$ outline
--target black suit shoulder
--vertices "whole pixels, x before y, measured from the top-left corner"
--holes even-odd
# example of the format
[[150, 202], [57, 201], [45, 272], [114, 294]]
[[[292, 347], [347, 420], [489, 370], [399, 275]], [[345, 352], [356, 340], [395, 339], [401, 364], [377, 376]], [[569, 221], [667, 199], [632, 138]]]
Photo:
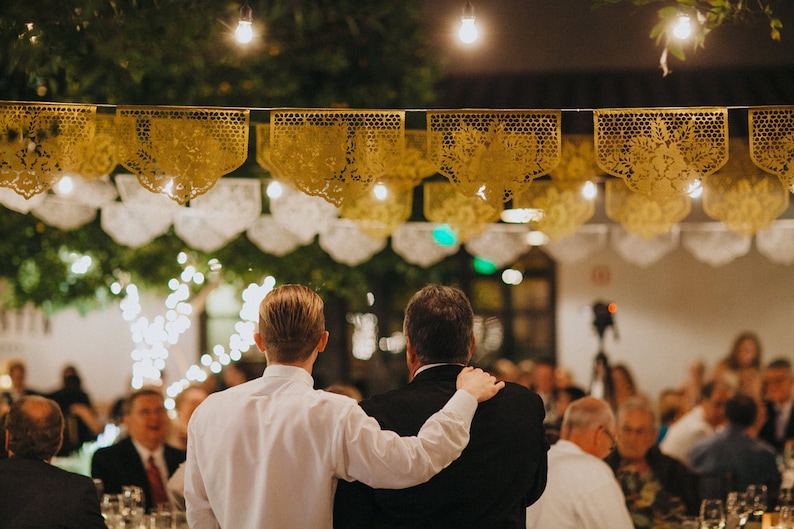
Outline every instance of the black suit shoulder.
[[57, 527], [67, 529], [104, 529], [105, 525], [100, 512], [99, 501], [96, 488], [90, 478], [60, 469], [42, 461], [16, 458], [0, 461], [0, 514], [0, 529], [48, 529]]
[[[340, 482], [337, 491], [334, 518], [335, 528], [366, 528], [383, 527], [413, 529], [434, 528], [479, 529], [498, 528], [502, 529], [525, 528], [525, 508], [538, 499], [545, 488], [548, 446], [545, 440], [543, 405], [539, 395], [520, 385], [508, 383], [495, 397], [479, 405], [471, 426], [469, 443], [459, 458], [426, 483], [403, 490], [373, 490], [361, 484]], [[431, 368], [406, 386], [361, 402], [361, 407], [384, 427], [404, 436], [416, 434], [429, 416], [441, 409], [454, 392], [457, 371], [444, 367]]]

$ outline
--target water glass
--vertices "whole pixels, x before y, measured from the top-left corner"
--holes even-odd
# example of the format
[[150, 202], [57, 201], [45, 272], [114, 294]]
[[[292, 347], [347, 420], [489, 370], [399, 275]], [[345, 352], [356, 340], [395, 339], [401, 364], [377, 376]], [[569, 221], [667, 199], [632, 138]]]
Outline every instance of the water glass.
[[743, 527], [747, 522], [751, 511], [751, 507], [748, 503], [746, 492], [733, 491], [728, 493], [725, 506], [727, 523], [728, 527]]
[[122, 512], [122, 502], [121, 495], [117, 494], [104, 494], [100, 505], [101, 513], [104, 519], [108, 529], [120, 529], [124, 527], [124, 518]]
[[747, 501], [751, 508], [753, 515], [760, 518], [767, 510], [767, 485], [753, 484], [748, 486], [746, 494], [747, 494]]
[[700, 525], [701, 529], [723, 529], [725, 526], [725, 514], [723, 501], [719, 499], [706, 499], [702, 501], [700, 509]]
[[790, 529], [794, 528], [794, 507], [786, 505], [782, 505], [780, 509], [779, 514], [777, 528], [782, 529]]
[[122, 514], [131, 527], [137, 527], [140, 523], [145, 511], [145, 501], [143, 489], [138, 486], [123, 486], [121, 495], [122, 499]]

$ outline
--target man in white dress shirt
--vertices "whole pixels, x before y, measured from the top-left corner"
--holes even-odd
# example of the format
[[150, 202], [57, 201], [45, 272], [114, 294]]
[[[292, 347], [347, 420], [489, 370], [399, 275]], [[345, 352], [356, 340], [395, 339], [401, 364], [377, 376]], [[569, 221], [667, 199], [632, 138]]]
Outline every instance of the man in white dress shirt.
[[416, 437], [402, 438], [391, 432], [381, 430], [376, 420], [367, 416], [353, 398], [313, 389], [312, 368], [318, 354], [323, 351], [328, 341], [321, 298], [309, 288], [299, 285], [285, 285], [271, 291], [260, 304], [259, 332], [254, 335], [258, 348], [265, 353], [268, 365], [262, 377], [209, 396], [194, 413], [188, 426], [188, 456], [185, 471], [185, 499], [190, 529], [296, 528], [331, 529], [334, 495], [338, 479], [357, 480], [378, 488], [402, 488], [425, 482], [457, 458], [468, 442], [468, 432], [478, 402], [491, 398], [505, 385], [478, 369], [465, 368], [457, 380], [458, 390], [440, 411], [431, 417]]
[[662, 453], [675, 458], [689, 466], [689, 453], [692, 447], [697, 441], [714, 433], [726, 423], [725, 405], [734, 392], [733, 388], [725, 382], [719, 381], [710, 381], [704, 385], [701, 391], [701, 402], [671, 425], [659, 446]]
[[615, 438], [615, 419], [609, 405], [602, 400], [588, 396], [572, 402], [564, 413], [559, 440], [548, 451], [548, 474], [546, 490], [538, 501], [527, 509], [527, 527], [542, 529], [633, 529], [634, 525], [627, 509], [623, 493], [611, 469], [602, 459], [613, 449]]

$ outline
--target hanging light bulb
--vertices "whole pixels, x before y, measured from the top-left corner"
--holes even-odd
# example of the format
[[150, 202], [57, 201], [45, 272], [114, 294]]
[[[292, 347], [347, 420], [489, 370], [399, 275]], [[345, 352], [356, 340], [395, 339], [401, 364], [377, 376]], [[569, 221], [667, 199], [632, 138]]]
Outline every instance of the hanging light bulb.
[[253, 38], [252, 22], [253, 20], [252, 13], [252, 9], [247, 3], [240, 8], [240, 18], [235, 33], [235, 37], [238, 42], [242, 44], [246, 44], [251, 42]]
[[673, 29], [673, 35], [678, 39], [682, 40], [686, 39], [691, 35], [692, 31], [691, 19], [689, 15], [684, 14], [680, 14], [677, 19], [675, 25]]
[[474, 42], [477, 39], [478, 33], [475, 23], [474, 9], [470, 0], [467, 0], [467, 2], [463, 9], [463, 14], [461, 18], [461, 26], [458, 34], [459, 38], [463, 43], [470, 44]]

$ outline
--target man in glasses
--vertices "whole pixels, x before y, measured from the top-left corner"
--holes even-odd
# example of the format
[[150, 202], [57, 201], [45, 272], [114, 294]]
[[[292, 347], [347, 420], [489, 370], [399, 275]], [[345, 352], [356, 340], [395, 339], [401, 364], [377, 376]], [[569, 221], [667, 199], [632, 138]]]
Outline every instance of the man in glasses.
[[604, 459], [612, 468], [626, 498], [627, 505], [637, 529], [646, 529], [679, 523], [684, 515], [696, 515], [699, 507], [698, 478], [680, 461], [661, 453], [656, 443], [657, 433], [654, 411], [645, 399], [636, 397], [627, 400], [618, 410], [617, 448]]
[[566, 529], [633, 529], [634, 525], [626, 506], [624, 495], [610, 468], [603, 460], [612, 450], [615, 444], [615, 419], [610, 407], [605, 401], [589, 396], [575, 401], [566, 409], [560, 431], [560, 440], [551, 447], [548, 454], [548, 478], [545, 492], [538, 501], [527, 509], [527, 527]]

